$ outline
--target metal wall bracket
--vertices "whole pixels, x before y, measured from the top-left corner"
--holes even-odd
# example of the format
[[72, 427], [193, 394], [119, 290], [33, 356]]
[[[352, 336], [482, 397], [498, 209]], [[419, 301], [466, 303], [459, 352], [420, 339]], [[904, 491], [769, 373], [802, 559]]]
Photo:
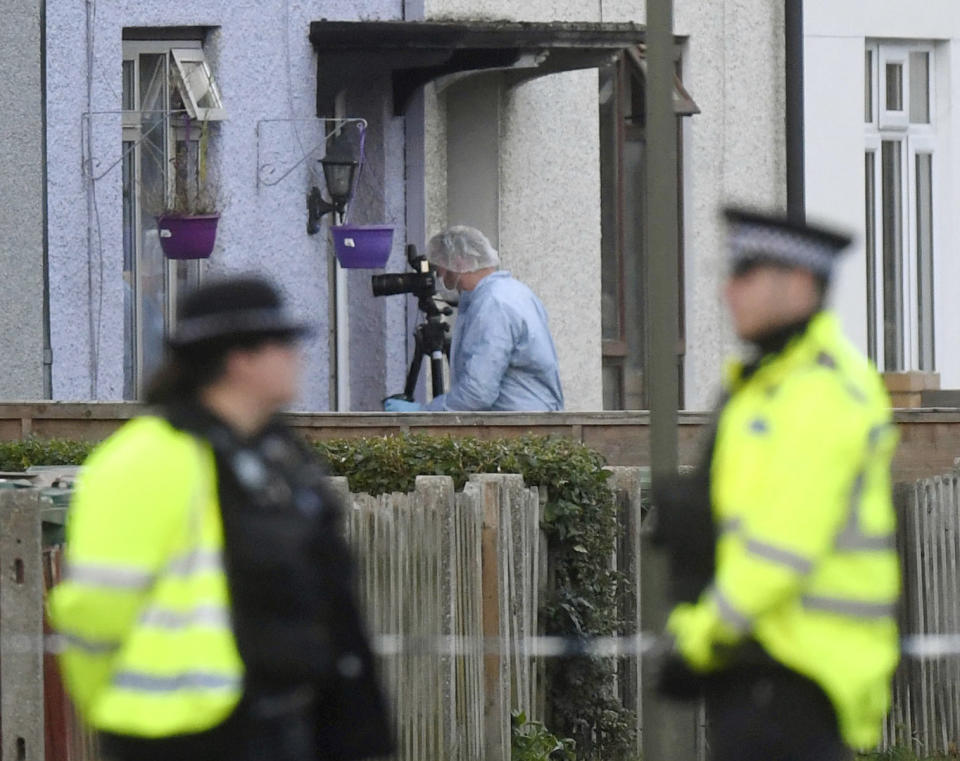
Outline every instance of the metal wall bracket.
[[[346, 128], [355, 127], [362, 131], [367, 129], [367, 120], [360, 118], [341, 118], [294, 117], [286, 118], [261, 119], [256, 123], [257, 146], [257, 189], [261, 186], [271, 187], [279, 184], [295, 170], [317, 154], [325, 151], [328, 140], [337, 135]], [[307, 150], [300, 144], [301, 156], [291, 165], [278, 168], [275, 162], [266, 160], [264, 156], [264, 148], [266, 141], [264, 126], [272, 123], [308, 123], [321, 126], [324, 131], [323, 139]]]

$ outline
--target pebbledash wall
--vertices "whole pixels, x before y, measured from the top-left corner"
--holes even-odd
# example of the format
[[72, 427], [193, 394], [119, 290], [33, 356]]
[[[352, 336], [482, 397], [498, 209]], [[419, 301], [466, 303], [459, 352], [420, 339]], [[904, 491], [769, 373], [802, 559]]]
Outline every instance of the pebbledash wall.
[[[782, 3], [765, 0], [675, 0], [675, 34], [686, 39], [682, 47], [683, 82], [701, 109], [701, 114], [683, 120], [684, 246], [685, 408], [707, 409], [713, 406], [724, 358], [736, 348], [720, 293], [727, 260], [719, 208], [729, 202], [776, 210], [785, 208], [784, 24]], [[508, 91], [501, 100], [499, 239], [506, 266], [535, 287], [549, 309], [563, 369], [575, 369], [596, 391], [589, 409], [600, 408], [599, 345], [600, 229], [597, 174], [583, 172], [597, 159], [597, 74], [592, 70], [543, 78]], [[644, 21], [647, 13], [644, 0], [553, 1], [521, 4], [506, 0], [425, 0], [427, 14], [438, 17], [531, 20]], [[442, 178], [447, 175], [444, 98], [426, 97], [427, 145], [428, 225], [442, 225], [453, 205], [444, 193]], [[569, 400], [569, 375], [563, 377]]]
[[43, 274], [43, 172], [42, 7], [38, 0], [14, 0], [4, 4], [4, 21], [0, 30], [0, 70], [3, 74], [0, 90], [7, 105], [0, 114], [0, 228], [0, 341], [3, 368], [0, 372], [0, 398], [40, 398], [44, 395]]
[[[120, 399], [123, 391], [122, 174], [117, 166], [91, 185], [82, 174], [81, 123], [84, 113], [120, 109], [123, 27], [205, 26], [215, 28], [204, 44], [229, 113], [210, 144], [226, 201], [214, 253], [205, 265], [205, 274], [257, 270], [266, 272], [280, 283], [295, 309], [318, 328], [306, 347], [305, 390], [298, 406], [310, 409], [330, 408], [330, 370], [326, 227], [315, 237], [306, 236], [305, 194], [312, 183], [305, 163], [276, 187], [257, 186], [257, 122], [266, 119], [304, 119], [264, 125], [260, 147], [282, 170], [296, 163], [322, 136], [310, 119], [316, 115], [316, 64], [308, 38], [309, 23], [320, 18], [401, 17], [401, 0], [371, 0], [363, 4], [337, 0], [319, 4], [290, 0], [263, 2], [211, 0], [182, 4], [137, 0], [48, 1], [47, 30], [51, 323], [53, 354], [53, 394], [56, 399]], [[363, 377], [351, 394], [356, 409], [372, 408], [376, 400], [402, 387], [406, 348], [403, 298], [373, 300], [367, 280], [351, 277], [350, 323], [355, 375]], [[368, 163], [356, 218], [397, 225], [391, 269], [402, 269], [404, 234], [403, 122], [387, 117], [386, 82], [382, 95], [350, 104], [372, 123], [367, 140]], [[115, 116], [90, 119], [95, 173], [100, 173], [120, 157], [121, 139]]]
[[[114, 169], [91, 186], [82, 173], [81, 122], [83, 113], [120, 109], [123, 27], [213, 26], [206, 45], [229, 115], [216, 136], [215, 157], [228, 201], [207, 273], [261, 269], [280, 282], [296, 310], [310, 317], [319, 330], [307, 346], [306, 387], [298, 409], [324, 410], [331, 408], [326, 229], [314, 238], [306, 236], [304, 198], [311, 181], [305, 166], [274, 187], [257, 186], [257, 121], [315, 116], [316, 59], [307, 37], [311, 20], [488, 19], [644, 22], [645, 8], [639, 0], [536, 0], [522, 4], [506, 0], [327, 0], [323, 2], [208, 0], [174, 6], [157, 0], [47, 0], [47, 47], [51, 317], [54, 398], [114, 400], [122, 397], [124, 348], [120, 170]], [[686, 407], [706, 408], [714, 393], [722, 357], [732, 344], [718, 292], [724, 257], [717, 207], [731, 201], [778, 208], [784, 204], [783, 25], [781, 4], [762, 0], [677, 0], [676, 32], [687, 37], [683, 52], [684, 81], [703, 113], [684, 122], [685, 203]], [[499, 99], [496, 234], [504, 264], [538, 293], [546, 305], [557, 345], [568, 410], [601, 408], [600, 259], [597, 74], [590, 70], [542, 78], [504, 92]], [[405, 119], [392, 116], [388, 81], [377, 89], [347, 94], [346, 113], [370, 120], [366, 170], [353, 221], [394, 223], [397, 232], [388, 271], [404, 271], [403, 243], [420, 242], [448, 222], [470, 222], [449, 210], [469, 208], [469, 198], [448, 199], [448, 134], [443, 101], [430, 86]], [[409, 356], [409, 332], [417, 317], [414, 305], [402, 297], [373, 299], [367, 271], [349, 274], [350, 409], [378, 410], [380, 397], [401, 390]], [[269, 153], [293, 164], [310, 140], [309, 125], [296, 131], [278, 122], [269, 137]], [[93, 119], [93, 154], [102, 170], [120, 156], [119, 128], [98, 128]]]

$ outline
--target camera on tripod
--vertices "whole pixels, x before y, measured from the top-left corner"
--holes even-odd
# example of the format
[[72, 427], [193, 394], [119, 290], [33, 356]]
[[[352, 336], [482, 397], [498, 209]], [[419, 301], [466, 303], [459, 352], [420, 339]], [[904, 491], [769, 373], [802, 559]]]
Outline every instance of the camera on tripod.
[[417, 253], [416, 245], [408, 244], [406, 249], [408, 264], [415, 271], [406, 273], [391, 273], [372, 276], [371, 281], [374, 297], [395, 295], [409, 293], [420, 299], [433, 298], [436, 293], [436, 276], [425, 257]]
[[449, 358], [450, 340], [448, 323], [442, 318], [453, 313], [449, 306], [439, 306], [436, 300], [437, 290], [436, 275], [425, 256], [419, 255], [415, 245], [408, 244], [406, 250], [408, 263], [414, 271], [400, 274], [391, 273], [372, 276], [371, 281], [374, 297], [404, 294], [410, 294], [418, 298], [418, 307], [426, 319], [416, 327], [414, 334], [416, 350], [407, 375], [404, 392], [394, 397], [412, 401], [423, 357], [428, 357], [431, 364], [432, 391], [435, 398], [443, 393], [443, 361]]

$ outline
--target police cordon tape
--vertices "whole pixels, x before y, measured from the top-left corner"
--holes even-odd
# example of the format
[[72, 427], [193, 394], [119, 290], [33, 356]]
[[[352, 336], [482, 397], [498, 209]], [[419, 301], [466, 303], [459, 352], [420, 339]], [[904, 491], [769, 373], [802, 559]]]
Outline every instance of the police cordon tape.
[[[558, 658], [580, 656], [604, 658], [640, 657], [653, 654], [662, 655], [670, 649], [672, 640], [662, 635], [646, 633], [636, 635], [596, 637], [534, 636], [520, 638], [474, 637], [451, 635], [421, 636], [395, 635], [379, 635], [372, 638], [373, 650], [380, 656], [412, 655], [417, 656], [437, 655], [451, 657], [512, 654], [540, 658]], [[960, 655], [960, 634], [913, 634], [901, 638], [901, 653], [905, 657], [917, 660], [927, 660]], [[36, 640], [28, 635], [7, 635], [4, 639], [9, 652], [29, 652], [38, 646]], [[59, 654], [69, 645], [66, 638], [55, 633], [44, 636], [44, 651]]]

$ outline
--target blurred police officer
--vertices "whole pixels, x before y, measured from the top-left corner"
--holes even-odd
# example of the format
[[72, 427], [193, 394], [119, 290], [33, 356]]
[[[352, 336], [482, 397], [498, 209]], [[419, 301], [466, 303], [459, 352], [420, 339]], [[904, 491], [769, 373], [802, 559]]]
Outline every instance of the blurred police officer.
[[170, 345], [169, 361], [148, 392], [157, 412], [130, 421], [93, 452], [80, 476], [68, 523], [65, 580], [52, 592], [51, 617], [67, 644], [61, 660], [69, 691], [84, 718], [102, 734], [105, 757], [122, 761], [261, 761], [298, 761], [358, 758], [390, 752], [391, 739], [353, 595], [351, 559], [339, 532], [340, 505], [325, 486], [325, 471], [314, 455], [275, 415], [297, 397], [299, 366], [297, 340], [307, 328], [287, 312], [274, 286], [259, 278], [232, 278], [201, 287], [185, 300]]
[[[726, 392], [708, 452], [697, 473], [678, 488], [659, 495], [660, 535], [671, 547], [682, 584], [674, 588], [681, 600], [667, 621], [677, 655], [663, 671], [661, 689], [670, 695], [692, 694], [691, 684], [705, 691], [710, 725], [710, 750], [715, 761], [838, 761], [852, 757], [850, 749], [875, 746], [890, 697], [889, 683], [898, 659], [898, 635], [894, 614], [900, 586], [889, 470], [896, 441], [886, 392], [874, 367], [842, 336], [836, 317], [824, 309], [824, 296], [837, 256], [850, 241], [836, 232], [764, 215], [729, 209], [727, 215], [732, 270], [725, 293], [737, 334], [754, 349], [749, 362], [731, 364], [726, 379]], [[681, 573], [693, 546], [701, 569]]]
[[[433, 237], [428, 244], [427, 257], [448, 290], [459, 291], [458, 314], [452, 341], [451, 389], [433, 400], [424, 409], [439, 411], [557, 411], [564, 407], [556, 353], [543, 304], [528, 287], [499, 268], [499, 256], [483, 233], [471, 227], [455, 226]], [[384, 404], [386, 411], [415, 411], [424, 408], [417, 403], [389, 397]]]

